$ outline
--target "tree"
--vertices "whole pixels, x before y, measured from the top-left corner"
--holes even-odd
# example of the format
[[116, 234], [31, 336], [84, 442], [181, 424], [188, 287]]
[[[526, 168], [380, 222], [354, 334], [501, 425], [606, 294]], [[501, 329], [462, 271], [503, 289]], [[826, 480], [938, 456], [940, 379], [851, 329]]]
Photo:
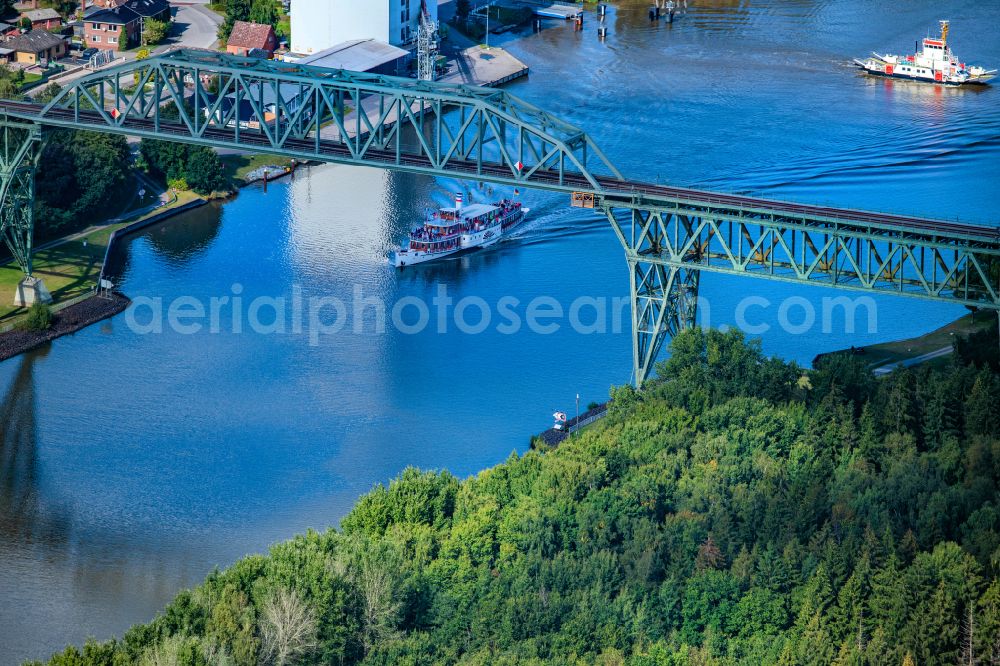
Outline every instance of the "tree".
[[0, 78], [0, 99], [15, 99], [19, 97], [20, 93], [20, 87], [10, 78]]
[[145, 20], [142, 35], [142, 45], [147, 46], [161, 43], [166, 37], [170, 26], [169, 22], [150, 18]]
[[119, 48], [127, 48], [129, 45], [129, 36], [124, 25], [119, 29], [118, 36], [118, 44]]
[[133, 193], [129, 188], [130, 151], [125, 137], [95, 132], [75, 131], [54, 131], [43, 149], [36, 178], [36, 239], [52, 238], [88, 225], [94, 217], [102, 214]]
[[700, 572], [709, 569], [720, 569], [724, 563], [724, 557], [715, 543], [710, 533], [706, 540], [699, 546], [696, 558], [696, 570]]
[[398, 552], [384, 539], [369, 540], [357, 537], [345, 547], [350, 561], [344, 566], [347, 576], [358, 589], [361, 603], [362, 643], [366, 655], [370, 653], [377, 645], [398, 635], [396, 627], [399, 619], [400, 604], [398, 589], [398, 573], [402, 563]]
[[470, 0], [456, 0], [455, 10], [455, 14], [457, 18], [463, 21], [467, 20], [472, 8]]
[[20, 327], [24, 330], [38, 332], [48, 330], [52, 325], [52, 312], [47, 304], [40, 302], [35, 302], [31, 307], [25, 320], [21, 322]]
[[1000, 413], [997, 408], [1000, 403], [1000, 389], [996, 378], [985, 367], [977, 376], [966, 403], [965, 413], [966, 419], [966, 429], [969, 434], [988, 435], [997, 433], [1000, 429]]
[[254, 23], [275, 26], [278, 21], [278, 13], [274, 0], [252, 0], [249, 16], [249, 20]]
[[185, 178], [192, 190], [200, 194], [208, 194], [226, 189], [228, 184], [223, 168], [222, 162], [213, 149], [205, 147], [191, 149], [186, 165]]
[[185, 177], [190, 149], [187, 144], [149, 139], [142, 139], [140, 146], [140, 153], [154, 174], [161, 175], [167, 180], [172, 180]]
[[39, 93], [35, 95], [35, 101], [42, 104], [46, 104], [56, 98], [63, 88], [57, 83], [53, 82], [45, 86]]
[[279, 588], [272, 593], [263, 604], [259, 625], [261, 637], [261, 662], [273, 666], [285, 666], [299, 662], [299, 658], [304, 656], [317, 647], [317, 617], [296, 592], [289, 589]]
[[236, 21], [245, 21], [249, 20], [251, 8], [251, 0], [226, 0], [225, 5], [225, 18], [218, 30], [218, 35], [220, 42], [227, 43]]
[[965, 615], [962, 620], [961, 629], [959, 660], [960, 666], [976, 666], [979, 662], [976, 649], [976, 628], [973, 604], [969, 604]]

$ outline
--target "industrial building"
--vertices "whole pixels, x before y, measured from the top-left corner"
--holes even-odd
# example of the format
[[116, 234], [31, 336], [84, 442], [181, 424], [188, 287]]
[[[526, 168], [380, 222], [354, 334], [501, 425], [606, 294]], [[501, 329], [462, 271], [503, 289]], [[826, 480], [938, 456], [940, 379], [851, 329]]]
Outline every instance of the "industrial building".
[[410, 53], [404, 49], [373, 39], [359, 39], [342, 43], [316, 53], [296, 59], [295, 62], [306, 65], [363, 72], [367, 72], [390, 75], [402, 75], [406, 73], [407, 62], [410, 58]]
[[327, 49], [335, 45], [354, 40], [372, 39], [398, 46], [411, 44], [416, 38], [422, 6], [425, 6], [432, 20], [437, 20], [437, 0], [370, 0], [360, 3], [356, 0], [295, 0], [291, 7], [291, 30], [292, 36], [291, 51], [298, 54], [311, 55]]

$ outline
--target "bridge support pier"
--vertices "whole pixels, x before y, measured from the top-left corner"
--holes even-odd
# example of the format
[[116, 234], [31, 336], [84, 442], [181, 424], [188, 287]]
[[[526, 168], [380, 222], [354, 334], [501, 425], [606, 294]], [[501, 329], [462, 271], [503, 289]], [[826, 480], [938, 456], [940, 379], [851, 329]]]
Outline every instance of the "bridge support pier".
[[619, 203], [614, 206], [604, 203], [603, 209], [625, 250], [630, 277], [633, 356], [633, 379], [636, 387], [640, 388], [653, 372], [657, 357], [666, 339], [694, 326], [696, 321], [700, 271], [689, 266], [671, 265], [663, 261], [662, 254], [665, 243], [665, 229], [656, 213], [638, 207], [632, 208]]
[[25, 276], [17, 288], [14, 297], [14, 304], [21, 306], [30, 305], [37, 301], [50, 302], [51, 298], [41, 279], [32, 275], [32, 265], [34, 218], [35, 173], [42, 146], [41, 126], [29, 123], [12, 122], [7, 119], [0, 119], [0, 235]]
[[683, 330], [694, 326], [696, 318], [699, 281], [700, 274], [697, 270], [646, 263], [632, 255], [628, 260], [630, 276], [633, 340], [633, 375], [636, 387], [640, 388], [652, 373], [659, 353], [666, 339], [671, 338]]

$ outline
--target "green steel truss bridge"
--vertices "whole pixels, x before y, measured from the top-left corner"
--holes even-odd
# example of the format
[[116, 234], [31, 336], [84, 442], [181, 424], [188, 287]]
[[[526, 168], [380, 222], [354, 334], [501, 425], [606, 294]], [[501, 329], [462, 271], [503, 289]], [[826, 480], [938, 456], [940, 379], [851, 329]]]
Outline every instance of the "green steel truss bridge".
[[71, 83], [47, 104], [0, 99], [0, 232], [31, 285], [34, 173], [47, 130], [54, 128], [87, 130], [284, 155], [300, 159], [369, 166], [572, 193], [572, 205], [603, 212], [625, 249], [632, 298], [634, 377], [639, 386], [648, 377], [665, 338], [694, 323], [700, 274], [708, 271], [953, 302], [1000, 311], [1000, 228], [817, 206], [627, 181], [583, 131], [501, 90], [431, 82], [245, 58], [198, 50], [178, 50], [96, 72]]

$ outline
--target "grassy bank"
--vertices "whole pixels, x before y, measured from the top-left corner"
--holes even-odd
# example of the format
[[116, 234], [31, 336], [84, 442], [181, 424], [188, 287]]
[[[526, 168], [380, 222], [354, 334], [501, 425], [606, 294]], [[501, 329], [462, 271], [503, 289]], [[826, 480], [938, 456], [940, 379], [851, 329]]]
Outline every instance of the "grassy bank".
[[226, 175], [237, 187], [243, 185], [248, 174], [261, 167], [271, 165], [281, 167], [288, 167], [293, 163], [294, 159], [282, 156], [263, 154], [228, 154], [220, 156]]
[[[997, 327], [996, 314], [988, 311], [982, 311], [974, 314], [970, 313], [949, 324], [923, 335], [912, 338], [881, 343], [864, 347], [864, 354], [858, 354], [859, 358], [868, 366], [873, 368], [905, 361], [951, 346], [957, 337], [963, 337]], [[928, 362], [937, 365], [949, 362], [946, 356]], [[832, 352], [836, 354], [849, 354], [853, 352], [849, 349]]]
[[[33, 273], [36, 277], [42, 278], [56, 303], [78, 297], [92, 290], [99, 274], [111, 231], [125, 225], [120, 223], [98, 229], [73, 239], [62, 242], [52, 247], [38, 251], [34, 254]], [[17, 285], [24, 276], [19, 267], [14, 261], [0, 266], [0, 323], [5, 323], [26, 313], [26, 309], [12, 306]]]
[[[56, 304], [83, 295], [93, 289], [100, 274], [109, 239], [114, 231], [134, 222], [143, 220], [194, 200], [198, 196], [192, 192], [180, 192], [175, 202], [129, 219], [91, 229], [35, 252], [33, 262], [33, 275], [43, 279]], [[10, 262], [0, 266], [0, 324], [6, 324], [26, 313], [26, 309], [12, 306], [15, 290], [23, 275], [16, 263]]]

